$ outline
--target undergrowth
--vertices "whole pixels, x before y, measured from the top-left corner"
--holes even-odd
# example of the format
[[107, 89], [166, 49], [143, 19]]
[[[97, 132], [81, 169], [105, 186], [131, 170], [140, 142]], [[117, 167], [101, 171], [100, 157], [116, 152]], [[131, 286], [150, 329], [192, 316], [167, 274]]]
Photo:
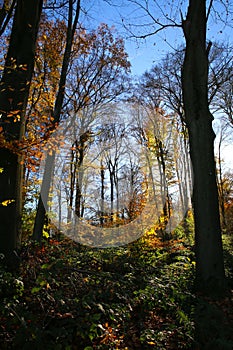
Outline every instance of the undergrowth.
[[[101, 249], [91, 249], [75, 243], [64, 237], [44, 241], [41, 246], [31, 242], [24, 243], [21, 253], [22, 261], [20, 271], [14, 274], [9, 273], [2, 267], [0, 271], [0, 296], [2, 301], [0, 307], [0, 337], [1, 349], [29, 349], [64, 350], [119, 349], [156, 349], [160, 350], [179, 349], [229, 349], [232, 344], [227, 332], [218, 332], [214, 339], [209, 334], [219, 328], [219, 316], [224, 323], [225, 315], [222, 311], [224, 305], [213, 303], [193, 293], [193, 286], [195, 265], [193, 250], [184, 238], [174, 239], [164, 242], [155, 237], [150, 239], [150, 244], [143, 239], [124, 247]], [[203, 333], [195, 331], [197, 322], [203, 322]], [[206, 317], [202, 318], [203, 313], [212, 317], [212, 324], [206, 325]], [[211, 347], [206, 346], [214, 340], [216, 344]]]

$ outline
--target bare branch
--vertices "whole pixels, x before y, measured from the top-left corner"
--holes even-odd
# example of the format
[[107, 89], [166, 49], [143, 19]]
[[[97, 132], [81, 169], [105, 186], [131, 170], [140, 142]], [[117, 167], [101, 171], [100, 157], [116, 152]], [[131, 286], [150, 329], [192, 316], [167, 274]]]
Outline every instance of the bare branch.
[[209, 5], [206, 18], [206, 21], [207, 23], [210, 13], [213, 3], [213, 0], [211, 0]]

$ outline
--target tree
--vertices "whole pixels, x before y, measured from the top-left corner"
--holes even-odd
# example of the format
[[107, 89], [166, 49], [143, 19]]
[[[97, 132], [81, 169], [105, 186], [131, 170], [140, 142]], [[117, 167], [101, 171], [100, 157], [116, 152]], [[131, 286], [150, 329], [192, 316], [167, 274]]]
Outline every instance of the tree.
[[231, 140], [229, 140], [231, 133], [231, 127], [230, 129], [227, 123], [223, 124], [221, 123], [219, 126], [217, 133], [218, 144], [216, 146], [217, 150], [216, 150], [217, 172], [218, 191], [219, 193], [219, 205], [220, 211], [221, 225], [222, 229], [226, 232], [227, 228], [226, 221], [226, 208], [228, 200], [228, 197], [226, 189], [226, 183], [228, 183], [228, 176], [229, 175], [225, 174], [224, 167], [224, 161], [222, 158], [222, 149], [226, 143], [226, 142]]
[[121, 195], [121, 202], [122, 206], [121, 213], [121, 218], [123, 223], [127, 223], [132, 221], [137, 218], [138, 215], [140, 215], [145, 205], [146, 201], [147, 188], [146, 177], [141, 168], [142, 165], [138, 159], [134, 159], [136, 158], [132, 151], [127, 156], [129, 161], [122, 167], [120, 175], [121, 179], [120, 183]]
[[[222, 247], [218, 200], [218, 194], [216, 180], [216, 169], [214, 157], [214, 134], [212, 126], [213, 117], [210, 112], [208, 97], [208, 71], [209, 65], [208, 58], [208, 54], [211, 44], [207, 45], [206, 36], [206, 24], [214, 1], [210, 1], [208, 10], [205, 0], [190, 0], [186, 19], [179, 23], [177, 21], [177, 16], [169, 17], [168, 13], [172, 13], [171, 9], [175, 6], [175, 2], [165, 4], [161, 6], [156, 0], [156, 2], [129, 0], [136, 7], [137, 15], [144, 14], [148, 25], [144, 23], [134, 24], [129, 29], [132, 34], [138, 38], [145, 38], [172, 27], [182, 28], [186, 40], [185, 55], [182, 72], [182, 86], [185, 120], [189, 134], [190, 151], [194, 174], [194, 193], [193, 198], [195, 219], [196, 241], [196, 259], [197, 263], [196, 276], [196, 283], [197, 289], [211, 293], [214, 290], [223, 288], [225, 279]], [[184, 8], [184, 2], [180, 3], [181, 13]], [[154, 4], [154, 13], [156, 13], [156, 18], [153, 14], [151, 5]], [[145, 34], [138, 32], [142, 29]], [[156, 10], [161, 14], [160, 18]], [[134, 32], [135, 27], [136, 36]]]
[[210, 74], [211, 80], [209, 98], [212, 103], [213, 110], [219, 113], [224, 121], [232, 127], [233, 125], [233, 121], [232, 117], [233, 107], [233, 63], [232, 48], [230, 45], [222, 44], [215, 44], [213, 49], [211, 50], [210, 65]]
[[[68, 221], [70, 221], [72, 205], [75, 201], [75, 210], [77, 217], [81, 217], [83, 212], [82, 183], [82, 166], [88, 144], [88, 139], [84, 136], [89, 134], [98, 115], [97, 111], [105, 105], [126, 91], [126, 86], [128, 86], [128, 75], [130, 64], [127, 59], [127, 55], [124, 48], [124, 41], [119, 37], [114, 37], [114, 31], [105, 24], [101, 24], [96, 30], [89, 33], [81, 29], [77, 30], [74, 36], [73, 41], [72, 53], [70, 58], [69, 69], [67, 73], [66, 85], [62, 109], [60, 112], [64, 117], [63, 119], [70, 120], [72, 125], [69, 131], [73, 128], [72, 135], [73, 139], [70, 139], [71, 147], [70, 171], [69, 210]], [[46, 193], [48, 192], [51, 175], [45, 172], [44, 176], [47, 180], [47, 187], [42, 187], [43, 197], [39, 201], [39, 206], [41, 209], [41, 215], [37, 214], [33, 237], [40, 240], [43, 228], [45, 213], [45, 208], [43, 208], [43, 200], [46, 204]], [[60, 119], [56, 121], [59, 125]]]
[[[139, 81], [138, 85], [140, 99], [153, 105], [162, 107], [173, 116], [173, 122], [177, 127], [177, 131], [180, 135], [179, 142], [182, 143], [177, 147], [184, 151], [182, 159], [186, 168], [186, 172], [191, 180], [191, 173], [189, 163], [189, 147], [188, 132], [185, 119], [182, 93], [181, 70], [184, 58], [184, 46], [182, 45], [175, 51], [167, 54], [162, 60], [148, 71], [144, 73]], [[216, 118], [231, 121], [232, 111], [231, 112], [232, 96], [231, 94], [232, 90], [232, 48], [224, 43], [213, 42], [210, 49], [209, 56], [208, 96], [210, 109]], [[184, 190], [189, 188], [189, 184], [184, 181], [180, 183]], [[183, 167], [177, 166], [177, 174]], [[216, 154], [220, 151], [219, 147], [216, 147]]]
[[18, 143], [23, 138], [25, 130], [25, 114], [29, 93], [29, 89], [34, 67], [34, 62], [36, 42], [38, 29], [42, 8], [42, 0], [36, 0], [33, 2], [29, 0], [18, 0], [15, 12], [8, 50], [4, 70], [1, 81], [0, 100], [1, 122], [1, 137], [0, 160], [1, 177], [0, 182], [0, 214], [1, 218], [0, 235], [0, 250], [5, 256], [6, 262], [10, 265], [14, 266], [15, 251], [20, 240], [20, 223], [22, 186], [22, 176], [23, 172], [21, 155], [18, 151]]
[[222, 212], [224, 222], [224, 226], [228, 234], [232, 234], [233, 230], [233, 219], [232, 221], [233, 215], [232, 216], [233, 210], [233, 177], [232, 173], [228, 172], [226, 172], [222, 175], [221, 180], [220, 184], [219, 182], [220, 202], [220, 208], [223, 207], [222, 209], [223, 213]]
[[[105, 161], [106, 167], [108, 171], [108, 175], [110, 184], [110, 222], [113, 223], [115, 214], [118, 219], [119, 216], [119, 210], [120, 212], [119, 203], [119, 172], [120, 162], [121, 158], [125, 156], [125, 147], [124, 140], [126, 132], [126, 127], [124, 123], [120, 122], [121, 123], [113, 121], [113, 120], [106, 125], [103, 125], [103, 129], [101, 133], [101, 138], [104, 143], [103, 157]], [[115, 208], [113, 207], [115, 203]]]
[[210, 113], [208, 99], [208, 47], [206, 47], [206, 24], [207, 20], [206, 11], [206, 0], [190, 0], [187, 15], [185, 20], [183, 20], [182, 26], [186, 42], [185, 55], [182, 72], [182, 83], [185, 118], [189, 133], [190, 151], [193, 166], [194, 180], [193, 199], [194, 209], [195, 231], [196, 273], [196, 286], [198, 290], [206, 293], [219, 292], [223, 290], [225, 284], [225, 280], [221, 234], [217, 186], [216, 177], [216, 168], [214, 154], [214, 141], [215, 135], [212, 126], [213, 117]]
[[[71, 69], [68, 78], [67, 90], [71, 96], [66, 111], [71, 117], [77, 115], [75, 124], [78, 134], [76, 139], [72, 141], [71, 158], [71, 171], [70, 178], [71, 182], [70, 191], [70, 209], [74, 199], [74, 187], [76, 182], [76, 214], [79, 218], [82, 211], [81, 202], [83, 202], [81, 186], [82, 188], [82, 166], [85, 155], [87, 153], [88, 139], [83, 138], [83, 135], [89, 135], [91, 129], [95, 128], [94, 123], [98, 124], [99, 114], [104, 113], [104, 107], [112, 101], [117, 99], [127, 90], [128, 84], [128, 76], [130, 64], [128, 61], [124, 46], [124, 43], [120, 37], [114, 37], [114, 31], [105, 24], [101, 24], [96, 30], [89, 33], [84, 31], [82, 34], [82, 41], [87, 44], [81, 53], [77, 46], [73, 50], [73, 56]], [[79, 177], [78, 181], [75, 177]]]
[[[59, 124], [61, 117], [62, 106], [64, 101], [65, 89], [67, 74], [69, 66], [75, 32], [76, 30], [80, 12], [80, 0], [77, 0], [76, 7], [73, 1], [69, 0], [68, 15], [67, 35], [66, 40], [66, 44], [61, 71], [59, 82], [59, 87], [54, 106], [53, 115], [53, 130]], [[44, 200], [43, 202], [42, 197], [40, 194], [37, 210], [34, 228], [33, 233], [33, 238], [39, 241], [42, 236], [44, 223], [46, 212], [45, 206], [44, 202], [46, 203], [48, 197], [55, 157], [55, 153], [56, 152], [52, 151], [51, 156], [49, 153], [46, 159], [44, 176], [43, 179], [41, 192], [44, 194]]]
[[25, 177], [24, 181], [25, 193], [29, 192], [28, 191], [27, 185], [35, 174], [38, 173], [42, 155], [42, 152], [48, 144], [47, 142], [51, 129], [53, 129], [53, 108], [59, 85], [59, 79], [61, 71], [66, 39], [66, 25], [64, 21], [56, 20], [56, 22], [49, 20], [43, 15], [41, 20], [38, 34], [34, 73], [30, 87], [29, 97], [26, 114], [26, 124], [25, 137], [22, 143], [22, 147], [24, 151], [24, 157]]
[[156, 203], [156, 212], [154, 212], [154, 216], [158, 221], [160, 225], [159, 229], [164, 239], [168, 238], [175, 227], [185, 216], [190, 206], [190, 170], [189, 172], [190, 159], [186, 162], [186, 153], [184, 143], [184, 136], [177, 126], [179, 120], [172, 114], [166, 114], [162, 108], [156, 107], [160, 104], [158, 100], [152, 101], [156, 95], [156, 89], [150, 88], [148, 96], [142, 85], [139, 90], [138, 103], [135, 103], [131, 111], [133, 119], [132, 128], [133, 133], [140, 147], [144, 148], [144, 153], [151, 185], [151, 190], [154, 195], [154, 200]]

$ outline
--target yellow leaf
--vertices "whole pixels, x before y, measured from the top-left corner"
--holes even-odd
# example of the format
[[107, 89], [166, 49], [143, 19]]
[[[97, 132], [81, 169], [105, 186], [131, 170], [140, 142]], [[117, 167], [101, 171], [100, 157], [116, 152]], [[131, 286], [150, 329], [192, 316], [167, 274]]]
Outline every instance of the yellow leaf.
[[20, 115], [16, 115], [14, 118], [14, 122], [20, 121], [20, 117], [21, 119]]
[[0, 205], [5, 206], [7, 206], [12, 203], [16, 201], [13, 199], [9, 199], [7, 200], [6, 200], [0, 203]]
[[43, 231], [43, 238], [44, 236], [47, 240], [50, 236], [49, 233], [44, 230]]

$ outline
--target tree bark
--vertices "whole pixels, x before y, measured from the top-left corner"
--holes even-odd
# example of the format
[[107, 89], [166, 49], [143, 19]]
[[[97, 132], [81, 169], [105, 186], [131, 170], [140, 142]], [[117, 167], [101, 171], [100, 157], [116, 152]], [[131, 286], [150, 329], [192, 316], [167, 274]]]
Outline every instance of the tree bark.
[[79, 141], [76, 141], [76, 155], [77, 165], [76, 163], [77, 172], [75, 175], [77, 176], [76, 183], [76, 187], [75, 208], [75, 214], [76, 214], [79, 219], [83, 216], [82, 214], [84, 210], [83, 209], [83, 195], [82, 191], [83, 183], [83, 178], [84, 174], [83, 165], [85, 155], [85, 151], [87, 146], [87, 142], [89, 137], [89, 131], [86, 132], [79, 136]]
[[218, 196], [216, 177], [216, 166], [214, 156], [214, 141], [215, 135], [212, 126], [213, 117], [209, 109], [207, 85], [208, 87], [208, 53], [206, 49], [206, 0], [190, 0], [187, 17], [183, 24], [183, 29], [186, 41], [186, 49], [182, 72], [182, 81], [185, 118], [188, 129], [190, 141], [190, 151], [193, 168], [194, 179], [193, 200], [194, 206], [196, 254], [196, 286], [199, 291], [209, 294], [213, 292], [221, 292], [225, 284], [225, 279], [221, 235]]
[[[67, 34], [66, 45], [63, 59], [63, 63], [60, 77], [58, 93], [56, 99], [53, 115], [54, 119], [53, 121], [54, 125], [54, 129], [59, 124], [60, 120], [65, 91], [66, 79], [69, 65], [73, 42], [73, 40], [77, 25], [80, 11], [80, 4], [81, 0], [77, 0], [76, 9], [77, 10], [73, 11], [74, 4], [73, 0], [69, 0], [69, 12], [68, 19]], [[38, 203], [36, 216], [35, 223], [33, 231], [33, 239], [40, 241], [42, 237], [43, 233], [43, 228], [45, 219], [46, 211], [45, 207], [48, 200], [49, 188], [43, 183], [51, 183], [52, 175], [52, 169], [54, 164], [55, 156], [55, 150], [52, 155], [48, 155], [46, 161], [49, 165], [45, 165], [45, 169], [42, 183], [43, 199], [40, 194], [40, 199]], [[75, 18], [72, 17], [75, 12]], [[48, 171], [45, 170], [48, 169]]]
[[104, 222], [104, 212], [105, 196], [105, 188], [104, 184], [105, 178], [105, 170], [103, 164], [103, 160], [101, 159], [100, 171], [101, 181], [101, 199], [100, 216], [100, 224], [103, 228]]
[[75, 182], [76, 173], [77, 163], [77, 153], [74, 149], [74, 147], [78, 147], [76, 145], [77, 141], [75, 141], [72, 145], [71, 150], [70, 169], [70, 178], [69, 191], [70, 189], [68, 201], [67, 219], [67, 223], [70, 223], [72, 218], [72, 211], [74, 198]]
[[1, 81], [0, 99], [1, 125], [1, 130], [5, 141], [10, 142], [6, 145], [3, 141], [0, 147], [0, 167], [2, 171], [0, 175], [0, 215], [1, 219], [0, 232], [0, 250], [5, 256], [6, 263], [13, 266], [16, 261], [15, 257], [15, 253], [20, 241], [20, 222], [22, 199], [22, 175], [23, 175], [21, 154], [17, 146], [17, 142], [22, 140], [25, 130], [25, 114], [29, 93], [30, 84], [34, 67], [34, 63], [36, 42], [43, 0], [18, 0], [14, 17], [10, 41], [3, 74]]

